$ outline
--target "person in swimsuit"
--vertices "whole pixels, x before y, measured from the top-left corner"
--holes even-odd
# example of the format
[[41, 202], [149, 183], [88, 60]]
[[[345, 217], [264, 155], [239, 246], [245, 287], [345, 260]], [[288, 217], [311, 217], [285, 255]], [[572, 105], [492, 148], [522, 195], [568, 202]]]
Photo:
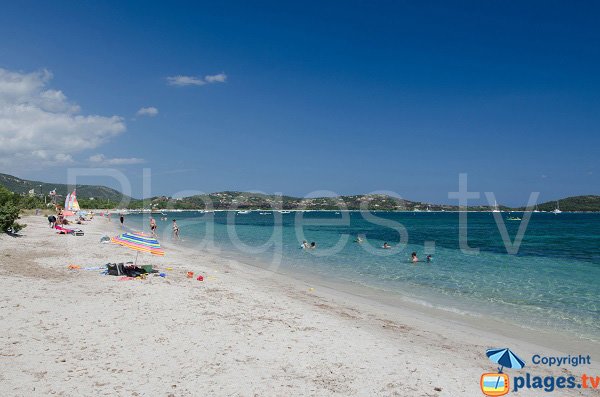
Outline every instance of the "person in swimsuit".
[[385, 242], [382, 247], [384, 249], [389, 249], [392, 247], [386, 242]]
[[173, 231], [173, 235], [175, 238], [179, 238], [179, 229], [175, 219], [173, 219], [172, 229]]
[[122, 214], [120, 214], [120, 219], [119, 217], [120, 221], [121, 227], [122, 229], [124, 225], [124, 215]]
[[419, 261], [417, 256], [416, 252], [413, 252], [411, 255], [411, 260], [414, 264], [415, 263]]
[[156, 232], [157, 226], [156, 221], [151, 216], [150, 221], [150, 228], [153, 236], [156, 236]]

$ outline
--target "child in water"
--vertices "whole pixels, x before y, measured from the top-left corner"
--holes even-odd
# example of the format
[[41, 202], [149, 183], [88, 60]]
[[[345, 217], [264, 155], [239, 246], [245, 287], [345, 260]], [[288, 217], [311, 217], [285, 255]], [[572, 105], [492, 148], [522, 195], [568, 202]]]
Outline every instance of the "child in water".
[[411, 255], [411, 260], [414, 264], [415, 263], [419, 261], [417, 256], [416, 252], [413, 252]]

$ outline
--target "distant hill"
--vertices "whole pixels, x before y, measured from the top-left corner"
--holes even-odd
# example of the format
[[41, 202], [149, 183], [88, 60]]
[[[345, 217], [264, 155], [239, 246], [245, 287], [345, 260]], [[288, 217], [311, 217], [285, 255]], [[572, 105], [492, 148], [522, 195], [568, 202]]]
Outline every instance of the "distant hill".
[[[565, 198], [558, 200], [560, 210], [568, 212], [572, 211], [581, 212], [583, 211], [596, 212], [600, 211], [600, 196], [596, 195], [585, 195], [583, 196], [576, 196]], [[553, 211], [557, 206], [557, 201], [549, 201], [538, 205], [538, 209], [541, 211]], [[523, 210], [524, 206], [519, 209]]]
[[[18, 194], [26, 194], [33, 188], [36, 195], [42, 194], [46, 195], [55, 188], [57, 193], [64, 198], [68, 193], [68, 188], [67, 184], [50, 183], [38, 181], [34, 181], [26, 180], [9, 175], [0, 173], [0, 184], [12, 191]], [[109, 200], [116, 203], [120, 202], [123, 197], [128, 197], [114, 189], [102, 186], [88, 185], [77, 185], [77, 193], [78, 199], [88, 199], [101, 200], [105, 201]]]
[[[211, 203], [213, 209], [267, 209], [276, 208], [284, 210], [304, 209], [309, 210], [337, 210], [345, 208], [352, 210], [358, 210], [362, 207], [370, 210], [391, 211], [458, 211], [458, 206], [426, 203], [407, 200], [379, 194], [355, 195], [333, 197], [301, 198], [286, 196], [280, 196], [234, 191], [227, 191], [181, 198], [175, 198], [162, 196], [150, 198], [144, 201], [130, 198], [113, 189], [104, 186], [86, 185], [77, 185], [77, 191], [78, 199], [82, 208], [112, 208], [121, 201], [123, 197], [130, 200], [130, 208], [140, 209], [144, 203], [148, 207], [150, 202], [155, 209], [208, 209], [205, 203]], [[0, 174], [0, 184], [18, 194], [27, 194], [31, 189], [35, 190], [36, 196], [42, 193], [46, 195], [54, 188], [63, 197], [68, 194], [67, 185], [25, 180], [10, 175]], [[600, 211], [600, 196], [594, 195], [571, 197], [560, 199], [560, 209], [565, 212], [572, 211]], [[537, 205], [540, 211], [553, 211], [556, 207], [556, 200]], [[468, 211], [490, 211], [490, 206], [469, 206]], [[500, 210], [523, 210], [525, 207], [513, 208], [500, 206]]]
[[[175, 199], [167, 197], [156, 197], [152, 199], [153, 206], [158, 209], [209, 209], [205, 203], [211, 203], [212, 209], [227, 209], [236, 208], [241, 210], [256, 209], [271, 209], [294, 210], [298, 209], [309, 210], [338, 210], [342, 209], [357, 210], [364, 208], [383, 211], [435, 211], [449, 211], [458, 210], [457, 206], [433, 204], [400, 199], [386, 195], [374, 194], [330, 197], [300, 198], [288, 196], [280, 196], [234, 191], [221, 192]], [[485, 210], [489, 207], [471, 207], [470, 210]]]

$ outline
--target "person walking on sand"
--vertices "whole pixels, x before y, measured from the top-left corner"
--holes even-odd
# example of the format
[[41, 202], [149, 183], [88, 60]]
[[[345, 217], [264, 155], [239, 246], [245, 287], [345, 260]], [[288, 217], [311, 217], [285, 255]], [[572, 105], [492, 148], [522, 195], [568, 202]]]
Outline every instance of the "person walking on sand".
[[175, 219], [173, 219], [172, 229], [173, 231], [173, 237], [177, 239], [179, 238], [179, 229]]
[[124, 226], [124, 216], [121, 212], [120, 216], [119, 220], [120, 219], [121, 228], [125, 227]]
[[155, 218], [150, 217], [150, 226], [151, 232], [154, 237], [156, 237], [156, 233], [157, 225], [155, 220], [153, 219]]

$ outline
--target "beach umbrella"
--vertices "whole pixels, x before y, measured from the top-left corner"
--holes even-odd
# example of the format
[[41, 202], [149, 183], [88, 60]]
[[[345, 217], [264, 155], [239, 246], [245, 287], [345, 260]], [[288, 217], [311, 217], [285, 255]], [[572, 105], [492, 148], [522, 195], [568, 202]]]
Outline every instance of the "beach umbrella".
[[524, 361], [514, 354], [510, 349], [506, 348], [500, 349], [488, 349], [486, 352], [487, 357], [493, 362], [501, 365], [499, 371], [501, 374], [504, 367], [516, 369], [522, 369], [525, 365]]
[[160, 243], [152, 236], [142, 233], [137, 233], [134, 232], [130, 233], [124, 233], [110, 239], [112, 243], [124, 246], [137, 251], [136, 258], [136, 263], [139, 252], [147, 252], [153, 255], [164, 256], [165, 252], [160, 246]]
[[[520, 369], [525, 366], [525, 362], [513, 353], [510, 349], [506, 348], [499, 349], [490, 349], [486, 350], [486, 354], [489, 359], [493, 362], [502, 366], [498, 369], [501, 374], [504, 367], [515, 369]], [[497, 381], [496, 386], [497, 388], [500, 378], [500, 376]]]

